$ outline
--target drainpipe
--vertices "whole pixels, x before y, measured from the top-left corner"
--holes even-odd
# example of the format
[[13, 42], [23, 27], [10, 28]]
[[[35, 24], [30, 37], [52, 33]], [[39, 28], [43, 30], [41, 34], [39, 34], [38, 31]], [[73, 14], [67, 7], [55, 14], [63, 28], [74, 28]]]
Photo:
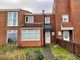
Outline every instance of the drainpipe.
[[43, 37], [44, 42], [43, 40], [43, 44], [45, 47], [45, 13], [44, 15], [45, 10], [42, 10], [43, 18], [43, 33], [44, 39]]
[[44, 15], [45, 10], [42, 10], [43, 16], [43, 26], [45, 29], [45, 13]]

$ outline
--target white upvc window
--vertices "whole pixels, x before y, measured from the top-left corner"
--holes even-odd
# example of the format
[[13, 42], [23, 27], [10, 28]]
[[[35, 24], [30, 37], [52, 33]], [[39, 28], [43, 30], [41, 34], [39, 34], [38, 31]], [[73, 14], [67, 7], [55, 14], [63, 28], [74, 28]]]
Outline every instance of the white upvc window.
[[25, 23], [34, 23], [34, 16], [25, 16]]
[[50, 24], [50, 17], [46, 16], [48, 17], [45, 17], [45, 22], [46, 24]]
[[70, 41], [69, 31], [65, 30], [64, 32], [63, 30], [63, 39], [66, 41]]
[[18, 41], [18, 31], [16, 30], [7, 30], [7, 40], [10, 41]]
[[7, 26], [18, 26], [18, 12], [8, 12], [8, 17]]
[[69, 16], [67, 15], [62, 15], [62, 22], [68, 22], [69, 20]]
[[22, 41], [39, 41], [40, 39], [40, 30], [22, 30]]

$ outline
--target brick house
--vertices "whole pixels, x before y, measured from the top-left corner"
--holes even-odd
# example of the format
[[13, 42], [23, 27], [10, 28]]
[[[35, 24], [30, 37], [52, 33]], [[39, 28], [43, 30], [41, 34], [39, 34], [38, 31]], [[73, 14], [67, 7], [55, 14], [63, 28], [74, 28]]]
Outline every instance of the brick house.
[[[55, 42], [55, 38], [54, 31], [55, 33], [54, 25], [55, 27], [54, 22], [54, 15], [52, 14], [47, 13], [43, 14], [44, 13], [36, 14], [32, 14], [31, 12], [25, 11], [21, 9], [1, 9], [0, 12], [0, 38], [1, 36], [0, 42], [1, 46], [3, 44], [8, 44], [10, 42], [17, 42], [19, 46], [44, 46], [45, 44], [49, 44], [53, 42], [54, 40]], [[53, 31], [53, 35], [52, 33]]]
[[80, 1], [72, 0], [54, 0], [53, 13], [44, 13], [34, 14], [30, 12], [20, 9], [0, 9], [0, 45], [7, 44], [10, 42], [8, 41], [13, 41], [17, 42], [19, 46], [43, 46], [47, 44], [56, 43], [57, 39], [61, 39], [62, 40], [74, 42], [80, 44], [80, 21], [79, 23], [80, 15], [80, 8], [79, 10], [80, 6], [78, 5], [80, 5], [79, 1], [80, 3]]
[[[53, 13], [55, 13], [55, 20], [56, 30], [55, 28], [56, 32], [56, 39], [61, 39], [62, 40], [69, 41], [80, 44], [80, 21], [79, 23], [80, 19], [80, 2], [79, 4], [80, 0], [76, 1], [78, 0], [54, 0], [54, 4], [56, 4], [54, 6]], [[55, 10], [55, 11], [54, 12], [54, 10]]]

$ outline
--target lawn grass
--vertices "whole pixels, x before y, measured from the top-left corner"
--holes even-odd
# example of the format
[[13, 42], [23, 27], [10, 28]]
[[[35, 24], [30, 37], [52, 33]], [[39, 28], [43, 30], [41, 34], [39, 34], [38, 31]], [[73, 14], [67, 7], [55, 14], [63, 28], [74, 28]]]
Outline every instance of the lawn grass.
[[43, 48], [41, 47], [27, 47], [23, 48], [20, 48], [20, 51], [27, 52], [35, 50], [37, 50], [41, 52], [43, 52]]
[[60, 60], [80, 60], [79, 58], [68, 51], [61, 47], [57, 45], [53, 45], [55, 46], [51, 46], [51, 49], [55, 57], [55, 59]]
[[0, 46], [0, 60], [26, 60], [26, 54], [31, 51], [35, 51], [36, 50], [42, 52], [42, 50], [43, 52], [42, 47], [38, 47], [32, 48], [33, 47], [28, 48], [30, 47], [21, 48], [17, 48], [17, 46], [13, 45], [3, 45], [5, 46]]
[[[26, 55], [28, 52], [37, 50], [41, 52], [43, 55], [43, 47], [28, 47], [16, 49], [18, 48], [14, 45], [6, 45], [4, 46], [0, 46], [0, 60], [6, 60], [4, 59], [9, 60], [26, 60]], [[63, 48], [59, 46], [55, 45], [52, 45], [50, 46], [53, 54], [54, 54], [55, 58], [53, 59], [60, 60], [80, 60], [78, 57], [69, 52]]]

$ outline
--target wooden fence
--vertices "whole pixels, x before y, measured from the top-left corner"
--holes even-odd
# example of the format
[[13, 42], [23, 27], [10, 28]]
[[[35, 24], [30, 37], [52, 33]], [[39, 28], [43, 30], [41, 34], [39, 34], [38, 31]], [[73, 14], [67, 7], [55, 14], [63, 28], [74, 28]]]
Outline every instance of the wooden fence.
[[59, 40], [58, 38], [57, 43], [58, 44], [72, 53], [78, 56], [79, 58], [80, 56], [80, 44], [75, 43], [62, 40]]

